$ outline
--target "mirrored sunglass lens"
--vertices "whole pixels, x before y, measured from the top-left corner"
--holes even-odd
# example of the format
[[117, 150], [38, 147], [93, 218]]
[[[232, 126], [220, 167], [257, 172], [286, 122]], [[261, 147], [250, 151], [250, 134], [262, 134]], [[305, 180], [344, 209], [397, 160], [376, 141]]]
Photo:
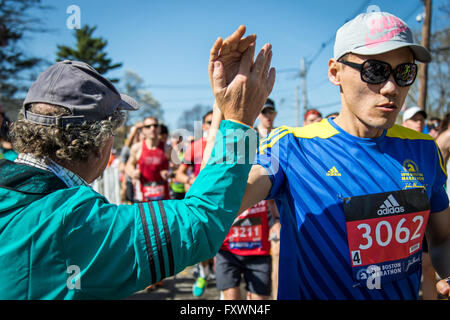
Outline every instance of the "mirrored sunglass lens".
[[396, 69], [395, 76], [397, 80], [399, 85], [409, 85], [413, 83], [415, 79], [417, 71], [417, 66], [414, 64], [407, 63], [409, 64], [403, 64], [399, 65]]
[[390, 69], [389, 65], [384, 63], [373, 61], [366, 61], [363, 66], [362, 71], [361, 69], [362, 75], [364, 80], [370, 83], [375, 84], [381, 83], [385, 81], [389, 78], [390, 70]]

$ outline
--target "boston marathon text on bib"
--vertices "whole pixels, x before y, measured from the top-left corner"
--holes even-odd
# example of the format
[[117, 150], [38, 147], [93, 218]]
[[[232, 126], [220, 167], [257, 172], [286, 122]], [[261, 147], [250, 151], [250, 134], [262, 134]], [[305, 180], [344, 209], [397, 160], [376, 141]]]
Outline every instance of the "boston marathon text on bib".
[[422, 243], [430, 211], [429, 203], [425, 189], [411, 189], [345, 198], [344, 206], [350, 258], [355, 282], [366, 285], [371, 278], [377, 280], [379, 285], [402, 278], [416, 271], [421, 266]]

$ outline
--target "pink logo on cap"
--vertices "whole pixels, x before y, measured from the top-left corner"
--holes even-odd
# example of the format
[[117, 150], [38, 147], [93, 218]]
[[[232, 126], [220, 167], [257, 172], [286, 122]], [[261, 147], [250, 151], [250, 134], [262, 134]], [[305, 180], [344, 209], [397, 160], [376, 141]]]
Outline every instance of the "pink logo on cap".
[[370, 20], [368, 23], [370, 27], [370, 31], [366, 34], [366, 41], [365, 45], [368, 47], [374, 47], [382, 43], [390, 40], [396, 35], [409, 29], [401, 20], [393, 16], [379, 16]]

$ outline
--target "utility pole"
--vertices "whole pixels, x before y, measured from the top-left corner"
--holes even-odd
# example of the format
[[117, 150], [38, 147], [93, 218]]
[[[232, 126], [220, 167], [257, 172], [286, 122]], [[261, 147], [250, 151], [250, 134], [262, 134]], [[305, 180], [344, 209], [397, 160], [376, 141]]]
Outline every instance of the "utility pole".
[[[428, 63], [421, 63], [419, 69], [419, 81], [420, 79], [419, 88], [419, 94], [418, 105], [422, 110], [426, 111], [427, 105], [426, 106], [427, 96], [427, 89], [428, 67]], [[424, 2], [425, 12], [424, 21], [422, 31], [422, 39], [421, 43], [425, 48], [430, 49], [429, 38], [430, 40], [431, 22], [432, 4], [432, 0], [422, 0], [423, 4]]]
[[307, 109], [307, 103], [306, 84], [306, 74], [307, 74], [305, 58], [303, 57], [302, 56], [301, 63], [301, 71], [300, 76], [302, 79], [303, 98], [304, 115], [306, 113]]
[[300, 125], [300, 111], [299, 94], [299, 86], [297, 83], [296, 88], [296, 126], [299, 127]]
[[8, 31], [6, 25], [2, 23], [0, 23], [0, 47], [4, 47], [8, 45]]

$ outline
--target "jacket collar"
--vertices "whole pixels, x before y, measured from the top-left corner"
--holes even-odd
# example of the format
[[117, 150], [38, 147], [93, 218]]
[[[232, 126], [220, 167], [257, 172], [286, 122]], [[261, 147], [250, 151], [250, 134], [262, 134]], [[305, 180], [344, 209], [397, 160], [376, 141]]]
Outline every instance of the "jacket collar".
[[54, 174], [45, 170], [19, 163], [15, 163], [5, 159], [0, 159], [0, 187], [24, 193], [35, 194], [48, 194], [54, 191], [67, 188], [66, 184]]

